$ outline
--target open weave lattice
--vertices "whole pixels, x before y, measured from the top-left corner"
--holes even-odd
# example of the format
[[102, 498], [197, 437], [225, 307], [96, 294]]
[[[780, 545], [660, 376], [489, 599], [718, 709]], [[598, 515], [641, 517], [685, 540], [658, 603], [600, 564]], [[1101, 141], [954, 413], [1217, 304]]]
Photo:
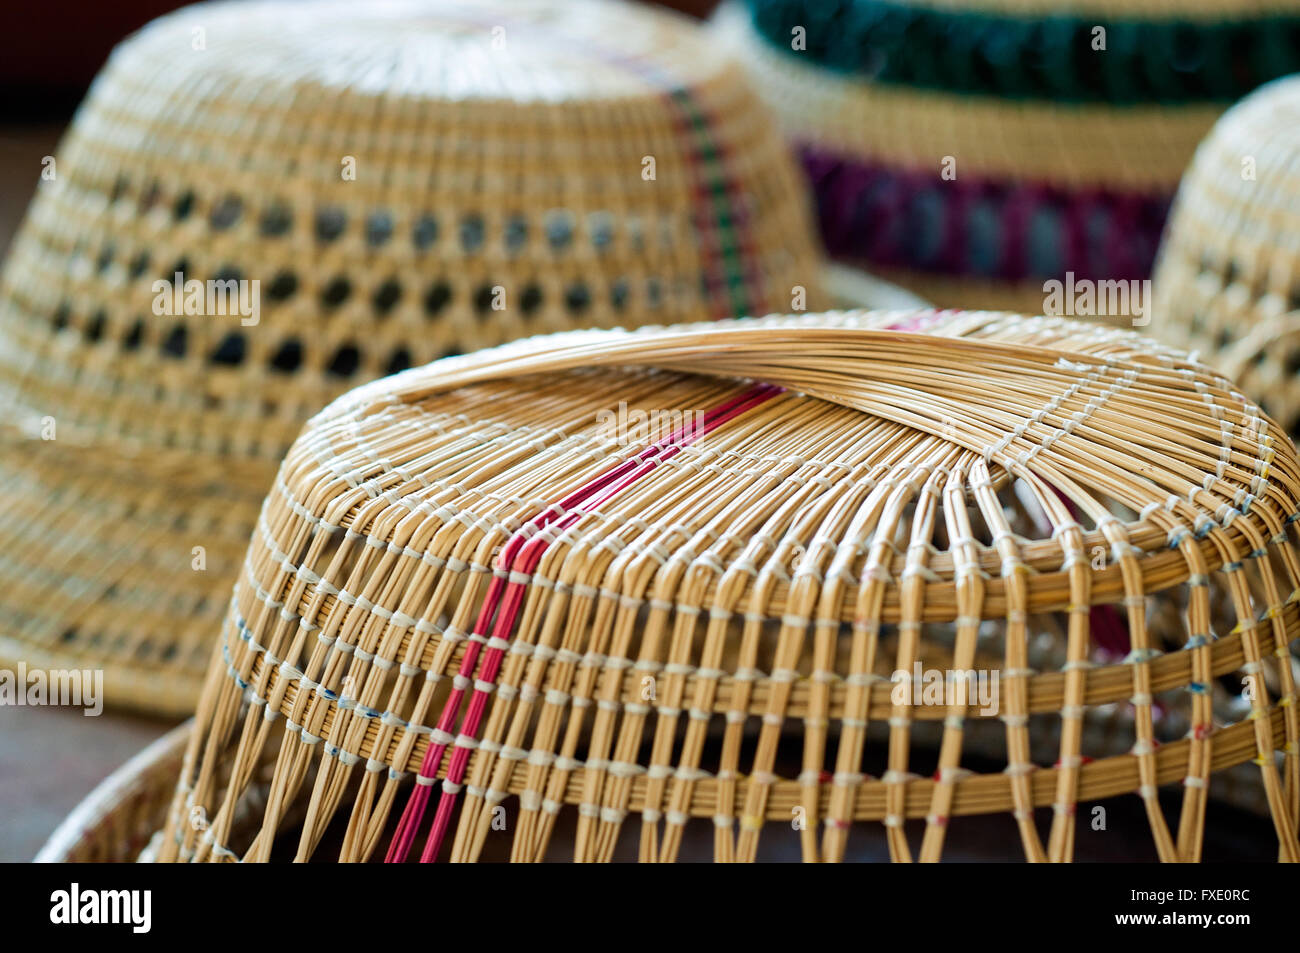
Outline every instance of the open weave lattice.
[[1155, 308], [1151, 333], [1172, 344], [1199, 352], [1200, 358], [1241, 382], [1292, 435], [1300, 424], [1300, 215], [1297, 211], [1300, 183], [1296, 170], [1300, 155], [1300, 80], [1290, 78], [1269, 84], [1227, 112], [1197, 152], [1178, 193], [1154, 279]]
[[[543, 332], [718, 318], [826, 305], [818, 247], [794, 164], [734, 58], [718, 55], [684, 17], [623, 4], [544, 0], [521, 2], [265, 2], [190, 7], [153, 23], [114, 51], [57, 152], [53, 180], [42, 182], [0, 281], [0, 658], [53, 668], [84, 664], [105, 668], [107, 700], [178, 713], [192, 711], [204, 663], [260, 500], [303, 421], [348, 386], [448, 355]], [[240, 282], [258, 282], [260, 314], [173, 313], [177, 297], [154, 286], [216, 281], [222, 298]]]
[[[1056, 320], [961, 312], [849, 312], [630, 332], [573, 332], [447, 360], [354, 390], [312, 420], [286, 459], [251, 543], [209, 675], [159, 856], [165, 859], [268, 859], [279, 835], [294, 837], [299, 860], [321, 853], [344, 859], [479, 856], [490, 838], [507, 837], [514, 860], [542, 859], [559, 824], [577, 819], [559, 849], [582, 861], [610, 859], [624, 827], [638, 829], [640, 858], [674, 860], [689, 821], [713, 822], [716, 859], [755, 859], [761, 839], [796, 838], [805, 859], [841, 859], [851, 838], [884, 835], [893, 858], [939, 859], [948, 826], [1010, 813], [1029, 859], [1070, 859], [1078, 804], [1133, 793], [1144, 803], [1156, 854], [1165, 861], [1200, 857], [1211, 779], [1251, 761], [1285, 860], [1297, 859], [1300, 755], [1290, 643], [1300, 630], [1296, 533], [1300, 462], [1283, 432], [1219, 375], [1130, 333]], [[960, 672], [987, 665], [1001, 678], [1001, 704], [986, 712], [964, 698], [894, 694], [919, 664]], [[1081, 743], [1085, 714], [1119, 704], [1133, 705], [1131, 750], [1093, 758]], [[963, 749], [968, 736], [1001, 734], [1003, 769], [974, 770]], [[658, 433], [609, 425], [655, 410], [678, 412]], [[1104, 629], [1121, 632], [1127, 654], [1099, 665], [1093, 650]], [[1215, 709], [1214, 687], [1227, 683], [1247, 699], [1231, 713]], [[915, 738], [928, 729], [940, 745], [923, 769]], [[1181, 801], [1172, 825], [1159, 798]], [[1054, 760], [1034, 762], [1053, 737]], [[262, 806], [246, 828], [249, 797]], [[272, 765], [267, 786], [250, 781]]]

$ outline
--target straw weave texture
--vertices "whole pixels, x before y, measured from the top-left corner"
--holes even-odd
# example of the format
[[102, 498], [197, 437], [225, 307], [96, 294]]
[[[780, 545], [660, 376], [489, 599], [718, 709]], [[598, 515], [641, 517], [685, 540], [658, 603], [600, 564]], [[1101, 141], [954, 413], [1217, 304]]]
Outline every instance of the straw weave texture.
[[[351, 385], [441, 357], [547, 331], [712, 319], [829, 303], [805, 194], [783, 143], [735, 60], [718, 54], [685, 18], [623, 4], [535, 0], [516, 3], [264, 2], [189, 7], [155, 22], [117, 48], [77, 115], [15, 241], [0, 285], [0, 661], [104, 668], [108, 702], [170, 713], [192, 713], [204, 663], [250, 530], [276, 466], [306, 418]], [[183, 281], [257, 282], [261, 313], [173, 313], [178, 296], [154, 289], [180, 275]]]
[[1300, 80], [1292, 78], [1269, 84], [1226, 113], [1200, 148], [1180, 187], [1154, 279], [1155, 307], [1151, 333], [1173, 344], [1199, 352], [1200, 358], [1242, 383], [1292, 435], [1300, 424], [1300, 173]]
[[[1300, 561], [1295, 539], [1300, 463], [1280, 428], [1215, 372], [1130, 333], [1056, 320], [961, 312], [850, 312], [635, 332], [575, 332], [443, 361], [354, 390], [314, 418], [287, 457], [258, 524], [213, 658], [159, 858], [267, 860], [292, 806], [305, 803], [294, 854], [313, 858], [332, 824], [343, 828], [324, 859], [476, 859], [505, 815], [513, 860], [541, 860], [562, 815], [577, 817], [563, 850], [579, 860], [609, 860], [626, 823], [644, 860], [675, 860], [690, 820], [713, 822], [716, 860], [754, 860], [761, 838], [796, 837], [805, 860], [841, 860], [849, 838], [883, 836], [894, 859], [940, 860], [947, 828], [981, 814], [1011, 814], [1027, 859], [1070, 859], [1080, 803], [1129, 793], [1143, 799], [1157, 856], [1168, 861], [1200, 857], [1211, 780], [1242, 764], [1269, 808], [1281, 859], [1297, 860], [1300, 762], [1291, 642], [1300, 630]], [[966, 672], [979, 661], [999, 674], [1001, 702], [987, 711], [965, 698], [897, 697], [917, 664]], [[604, 411], [700, 410], [701, 429], [654, 435], [610, 431]], [[1085, 750], [1085, 715], [1131, 704], [1131, 751]], [[274, 764], [257, 833], [234, 831], [253, 771]], [[976, 773], [963, 760], [966, 738], [1001, 734], [1004, 770]], [[938, 734], [938, 756], [921, 766], [914, 737]], [[1175, 822], [1161, 810], [1160, 790], [1181, 791]], [[1052, 807], [1047, 827], [1035, 823], [1035, 807]]]

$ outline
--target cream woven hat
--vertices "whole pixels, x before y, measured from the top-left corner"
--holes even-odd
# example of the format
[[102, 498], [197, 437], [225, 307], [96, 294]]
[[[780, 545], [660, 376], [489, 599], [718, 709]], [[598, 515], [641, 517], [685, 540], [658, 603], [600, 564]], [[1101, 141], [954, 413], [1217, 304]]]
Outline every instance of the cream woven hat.
[[[360, 387], [314, 417], [286, 458], [255, 533], [211, 664], [158, 857], [203, 860], [543, 857], [674, 859], [702, 825], [716, 860], [756, 860], [767, 843], [831, 861], [868, 842], [897, 859], [939, 860], [950, 826], [1001, 823], [1030, 859], [1068, 860], [1087, 833], [1083, 809], [1136, 797], [1151, 838], [1137, 850], [1161, 860], [1197, 860], [1218, 816], [1208, 797], [1216, 779], [1241, 766], [1269, 807], [1264, 849], [1300, 860], [1300, 725], [1289, 645], [1300, 631], [1300, 460], [1280, 428], [1217, 373], [1133, 333], [1077, 322], [977, 312], [848, 312], [633, 331], [571, 331], [443, 361]], [[1089, 746], [1088, 715], [1132, 704], [1128, 749]], [[1122, 635], [1124, 655], [1097, 662], [1093, 649], [1108, 628]], [[1001, 762], [979, 771], [967, 755], [973, 747]], [[1035, 808], [1052, 808], [1050, 831], [1036, 824]]]
[[[264, 2], [200, 5], [163, 17], [117, 48], [77, 116], [12, 248], [0, 293], [0, 663], [103, 668], [107, 701], [172, 713], [192, 711], [202, 669], [263, 495], [303, 420], [348, 386], [410, 365], [544, 331], [706, 319], [826, 304], [829, 285], [792, 162], [734, 60], [718, 55], [684, 17], [608, 2], [440, 3]], [[849, 277], [857, 295], [881, 292], [867, 279]]]
[[1201, 145], [1180, 187], [1159, 259], [1154, 284], [1156, 306], [1152, 334], [1190, 350], [1242, 383], [1294, 437], [1300, 424], [1300, 78], [1293, 77], [1268, 84], [1226, 113]]
[[[941, 0], [728, 0], [714, 17], [718, 45], [748, 63], [813, 182], [825, 246], [838, 259], [859, 263], [940, 305], [966, 308], [993, 307], [1038, 314], [1046, 307], [1091, 318], [1098, 309], [1081, 282], [1149, 279], [1168, 206], [1197, 145], [1226, 107], [1263, 83], [1300, 70], [1300, 3], [1295, 0]], [[1110, 316], [1145, 321], [1153, 314], [1148, 301], [1143, 312], [1107, 291]]]

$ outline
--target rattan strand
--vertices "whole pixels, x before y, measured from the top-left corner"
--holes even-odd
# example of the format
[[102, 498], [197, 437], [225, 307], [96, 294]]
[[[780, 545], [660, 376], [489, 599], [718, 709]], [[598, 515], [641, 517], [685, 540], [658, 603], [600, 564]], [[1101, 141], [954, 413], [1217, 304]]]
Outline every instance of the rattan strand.
[[[419, 831], [420, 799], [437, 792], [446, 842], [430, 837], [425, 851], [467, 861], [478, 856], [499, 806], [509, 809], [513, 859], [540, 859], [560, 811], [577, 810], [574, 859], [607, 860], [625, 820], [639, 825], [641, 859], [674, 860], [688, 818], [714, 818], [717, 860], [753, 860], [761, 833], [802, 809], [809, 823], [799, 836], [805, 859], [840, 860], [851, 832], [883, 822], [891, 857], [939, 860], [948, 821], [971, 814], [1011, 813], [1029, 859], [1069, 860], [1079, 801], [1129, 793], [1142, 797], [1161, 860], [1199, 858], [1211, 778], [1244, 763], [1267, 802], [1283, 860], [1297, 860], [1300, 764], [1291, 642], [1300, 628], [1300, 566], [1295, 539], [1300, 462], [1281, 430], [1221, 376], [1133, 334], [1083, 324], [985, 313], [847, 313], [635, 332], [577, 332], [453, 359], [356, 389], [315, 417], [286, 459], [247, 554], [159, 851], [161, 859], [265, 860], [285, 824], [278, 807], [308, 798], [295, 855], [312, 858], [332, 821], [347, 822], [338, 858], [377, 858], [392, 831]], [[610, 497], [542, 531], [562, 499], [659, 451], [608, 432], [598, 415], [623, 403], [634, 410], [740, 408]], [[939, 662], [963, 669], [992, 656], [1004, 688], [997, 712], [893, 698], [889, 674]], [[1128, 703], [1133, 707], [1131, 751], [1084, 750], [1086, 715]], [[265, 758], [275, 765], [258, 834], [233, 832], [246, 778]], [[1001, 722], [1006, 770], [979, 774], [963, 767], [965, 739]], [[942, 725], [934, 777], [915, 776], [913, 738], [928, 725]], [[1093, 644], [1105, 616], [1125, 630], [1125, 656], [1099, 661]], [[867, 731], [887, 728], [881, 776], [863, 774]], [[1157, 802], [1160, 787], [1182, 784], [1182, 810], [1172, 826]], [[1252, 698], [1222, 707], [1217, 682], [1237, 696], [1245, 674], [1259, 685]], [[903, 835], [905, 818], [926, 819], [919, 846]], [[214, 822], [200, 833], [182, 822], [197, 806]], [[1053, 807], [1046, 838], [1033, 821], [1034, 806]], [[517, 598], [518, 618], [494, 611], [498, 598]], [[1055, 764], [1031, 760], [1055, 736]], [[779, 755], [803, 765], [794, 775], [776, 773]], [[516, 547], [532, 540], [538, 562], [521, 562]], [[395, 835], [388, 856], [407, 856]]]
[[[42, 181], [0, 281], [0, 664], [103, 668], [106, 701], [171, 714], [192, 714], [203, 667], [258, 508], [284, 452], [309, 415], [351, 385], [448, 354], [564, 328], [657, 324], [790, 309], [802, 288], [809, 310], [830, 304], [806, 200], [783, 143], [737, 65], [683, 17], [624, 4], [539, 0], [511, 3], [261, 2], [190, 7], [158, 20], [116, 49], [57, 151], [54, 180]], [[154, 281], [172, 281], [178, 271], [187, 279], [260, 281], [260, 314], [254, 326], [237, 315], [155, 315]]]

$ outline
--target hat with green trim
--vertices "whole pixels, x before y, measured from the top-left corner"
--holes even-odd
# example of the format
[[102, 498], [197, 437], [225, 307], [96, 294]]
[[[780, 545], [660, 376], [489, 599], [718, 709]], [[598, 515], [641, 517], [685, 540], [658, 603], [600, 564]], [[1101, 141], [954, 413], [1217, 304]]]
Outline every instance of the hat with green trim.
[[1300, 3], [1290, 0], [1249, 3], [1091, 0], [851, 0], [834, 4], [803, 0], [731, 0], [714, 18], [719, 43], [751, 66], [814, 184], [823, 239], [832, 256], [866, 265], [944, 305], [1045, 310], [1081, 317], [1110, 315], [1146, 324], [1150, 302], [1096, 300], [1101, 282], [1148, 279], [1170, 199], [1197, 144], [1227, 105], [1265, 82], [1300, 69]]

